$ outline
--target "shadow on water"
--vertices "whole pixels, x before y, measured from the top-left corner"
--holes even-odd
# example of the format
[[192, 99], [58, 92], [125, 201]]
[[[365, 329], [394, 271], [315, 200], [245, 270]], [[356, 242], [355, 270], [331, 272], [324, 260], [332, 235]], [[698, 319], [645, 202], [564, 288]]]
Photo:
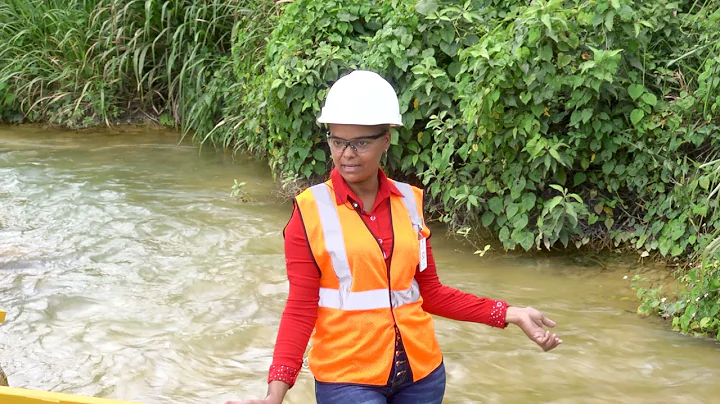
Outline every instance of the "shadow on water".
[[[7, 321], [0, 326], [0, 362], [13, 386], [126, 399], [148, 403], [222, 403], [225, 399], [261, 397], [287, 289], [284, 267], [282, 232], [292, 207], [275, 199], [276, 188], [264, 163], [245, 158], [234, 159], [181, 143], [176, 133], [133, 128], [75, 134], [47, 130], [40, 127], [0, 127], [0, 307], [8, 311]], [[499, 329], [436, 318], [435, 324], [448, 372], [447, 403], [710, 403], [720, 395], [717, 344], [672, 333], [666, 323], [634, 315], [637, 305], [629, 281], [638, 271], [663, 271], [627, 258], [610, 255], [491, 254], [481, 258], [437, 229], [431, 241], [442, 281], [471, 293], [505, 299], [514, 305], [534, 305], [554, 318], [565, 344], [551, 353], [541, 353], [515, 328]], [[304, 370], [287, 403], [314, 403], [312, 376]], [[234, 179], [244, 183], [251, 202], [242, 203], [229, 195]]]

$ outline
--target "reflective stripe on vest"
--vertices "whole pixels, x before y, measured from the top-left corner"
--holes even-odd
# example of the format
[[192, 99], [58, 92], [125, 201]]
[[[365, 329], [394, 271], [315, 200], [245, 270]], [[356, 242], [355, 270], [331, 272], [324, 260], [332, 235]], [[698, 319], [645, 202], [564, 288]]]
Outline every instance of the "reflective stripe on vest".
[[403, 201], [408, 212], [410, 217], [411, 222], [416, 229], [419, 235], [422, 230], [423, 228], [423, 222], [420, 218], [418, 213], [417, 206], [414, 194], [410, 185], [406, 183], [398, 182], [396, 180], [395, 185], [402, 194], [403, 196]]
[[[387, 293], [389, 289], [380, 289], [358, 292], [351, 292], [352, 276], [344, 242], [339, 216], [329, 187], [324, 183], [309, 187], [316, 201], [319, 212], [320, 223], [323, 233], [326, 248], [330, 256], [334, 271], [339, 281], [339, 289], [320, 288], [320, 297], [318, 306], [349, 311], [354, 310], [368, 310], [384, 308], [396, 308], [403, 305], [417, 302], [420, 297], [419, 286], [414, 278], [409, 289]], [[419, 216], [412, 188], [407, 184], [399, 182], [394, 183], [403, 196], [403, 201], [409, 213], [411, 222], [418, 232], [422, 229], [422, 221]]]

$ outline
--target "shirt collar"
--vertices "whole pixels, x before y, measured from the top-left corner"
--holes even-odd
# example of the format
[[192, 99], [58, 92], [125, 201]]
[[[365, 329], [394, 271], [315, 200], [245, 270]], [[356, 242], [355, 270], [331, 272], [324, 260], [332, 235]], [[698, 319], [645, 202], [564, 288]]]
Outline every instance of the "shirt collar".
[[[352, 190], [337, 169], [338, 168], [333, 168], [331, 172], [330, 177], [334, 190], [337, 205], [341, 205], [347, 202], [357, 202], [362, 210], [362, 201]], [[393, 182], [390, 181], [382, 169], [378, 168], [378, 183], [379, 185], [375, 203], [375, 206], [392, 195], [401, 196], [402, 198], [402, 194], [398, 189]]]

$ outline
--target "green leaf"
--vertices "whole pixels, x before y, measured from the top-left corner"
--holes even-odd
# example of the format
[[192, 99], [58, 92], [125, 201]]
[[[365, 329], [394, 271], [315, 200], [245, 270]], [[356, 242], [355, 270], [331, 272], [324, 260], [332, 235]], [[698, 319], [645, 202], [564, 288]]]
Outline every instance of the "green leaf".
[[592, 117], [594, 112], [591, 108], [587, 108], [582, 111], [582, 119], [583, 123], [587, 123]]
[[595, 223], [599, 220], [599, 217], [597, 215], [593, 214], [589, 214], [588, 221], [588, 225], [592, 225]]
[[337, 13], [336, 17], [338, 21], [347, 22], [348, 22], [352, 21], [354, 16], [346, 12], [342, 12], [342, 11]]
[[502, 213], [503, 205], [502, 199], [499, 197], [493, 197], [488, 201], [488, 205], [490, 209], [495, 215], [499, 215]]
[[709, 176], [704, 176], [700, 178], [698, 182], [701, 187], [706, 190], [708, 190], [709, 189], [710, 181], [708, 177]]
[[490, 211], [485, 211], [483, 215], [482, 216], [482, 225], [487, 228], [488, 228], [494, 219], [495, 218], [495, 214]]
[[541, 47], [538, 52], [540, 59], [546, 61], [551, 61], [552, 59], [553, 54], [552, 47], [549, 45], [544, 45], [546, 46]]
[[633, 100], [637, 100], [645, 91], [644, 85], [640, 84], [632, 84], [634, 85], [630, 85], [628, 89], [628, 93]]
[[565, 171], [561, 166], [556, 172], [556, 178], [555, 178], [558, 183], [564, 186], [567, 180], [567, 175]]
[[605, 18], [605, 25], [608, 31], [612, 31], [614, 26], [614, 24], [615, 12], [611, 11], [612, 12], [608, 12]]
[[579, 123], [582, 118], [582, 115], [580, 110], [576, 109], [571, 115], [571, 118], [569, 124], [571, 126], [575, 126]]
[[619, 0], [611, 0], [611, 4], [612, 6], [615, 10], [619, 10], [620, 8], [620, 4]]
[[506, 214], [508, 219], [511, 219], [518, 213], [519, 209], [519, 205], [515, 203], [512, 203], [507, 206], [506, 210]]
[[512, 184], [511, 193], [511, 198], [514, 200], [520, 199], [521, 195], [524, 190], [527, 183], [525, 179], [521, 176], [519, 179]]
[[640, 109], [636, 109], [631, 112], [630, 117], [632, 124], [636, 126], [644, 117], [645, 115], [644, 111]]
[[530, 250], [534, 244], [534, 237], [532, 232], [528, 231], [523, 231], [518, 234], [517, 235], [517, 240], [523, 249], [528, 250]]
[[671, 252], [670, 252], [672, 256], [678, 256], [682, 254], [684, 250], [683, 249], [681, 246], [676, 244], [676, 245], [673, 246]]
[[427, 15], [436, 11], [438, 7], [437, 0], [419, 0], [416, 5], [415, 9], [419, 14], [423, 15]]
[[529, 211], [534, 207], [536, 202], [536, 198], [535, 194], [531, 193], [527, 193], [522, 197], [521, 206], [525, 212]]
[[547, 202], [546, 207], [548, 211], [552, 211], [561, 201], [562, 203], [563, 197], [561, 196], [556, 196], [551, 200]]
[[504, 243], [507, 241], [509, 241], [510, 236], [510, 232], [508, 228], [509, 227], [503, 226], [499, 233], [499, 237], [500, 241]]
[[513, 223], [513, 226], [517, 229], [524, 229], [527, 225], [529, 221], [528, 215], [526, 214], [516, 215], [516, 219]]
[[608, 175], [612, 173], [615, 167], [615, 161], [613, 160], [608, 160], [607, 162], [603, 164], [602, 169], [604, 174], [607, 175]]
[[566, 248], [567, 248], [569, 240], [568, 233], [567, 233], [564, 228], [560, 233], [560, 240], [564, 246]]
[[451, 77], [455, 77], [459, 73], [462, 66], [462, 64], [458, 62], [452, 62], [448, 67], [448, 73], [449, 73]]
[[647, 92], [642, 95], [642, 100], [647, 104], [653, 107], [655, 107], [657, 103], [657, 98], [654, 94]]
[[549, 14], [544, 14], [541, 16], [541, 20], [548, 30], [552, 31], [552, 27]]
[[559, 53], [557, 57], [558, 65], [559, 67], [563, 67], [567, 65], [572, 61], [572, 57], [563, 53]]
[[557, 161], [561, 164], [563, 164], [563, 161], [556, 149], [552, 148], [548, 150], [551, 156]]
[[586, 180], [586, 174], [583, 172], [577, 172], [574, 176], [573, 182], [575, 187], [585, 182]]
[[590, 160], [584, 157], [585, 158], [582, 158], [580, 163], [582, 168], [585, 169], [587, 169], [588, 168], [590, 164]]
[[668, 253], [670, 249], [671, 245], [669, 241], [670, 240], [662, 240], [662, 241], [659, 246], [659, 249], [661, 253], [663, 256], [667, 256]]
[[313, 158], [318, 161], [325, 162], [326, 160], [326, 153], [321, 149], [316, 149], [313, 153]]
[[572, 204], [567, 204], [566, 207], [566, 212], [570, 226], [573, 228], [577, 227], [578, 221], [577, 214]]
[[529, 30], [527, 38], [527, 42], [530, 43], [534, 43], [540, 36], [540, 32], [538, 28], [534, 27]]
[[610, 230], [614, 224], [615, 220], [611, 218], [607, 218], [604, 222], [605, 225], [608, 230]]
[[304, 160], [308, 157], [309, 153], [309, 148], [308, 148], [303, 147], [298, 149], [298, 155], [300, 158], [300, 160]]

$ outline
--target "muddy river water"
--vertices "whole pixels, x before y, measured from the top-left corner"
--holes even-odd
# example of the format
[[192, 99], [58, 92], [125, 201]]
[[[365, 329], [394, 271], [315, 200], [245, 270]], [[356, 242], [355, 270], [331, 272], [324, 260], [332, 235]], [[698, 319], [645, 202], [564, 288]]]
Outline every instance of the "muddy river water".
[[[276, 187], [264, 163], [242, 158], [231, 159], [181, 143], [173, 133], [141, 129], [66, 133], [35, 127], [0, 127], [0, 307], [7, 311], [7, 321], [0, 325], [0, 364], [14, 387], [125, 399], [149, 404], [172, 403], [223, 403], [225, 399], [260, 398], [265, 392], [267, 371], [287, 291], [283, 253], [282, 231], [292, 206], [276, 197]], [[472, 293], [504, 299], [515, 305], [534, 305], [556, 319], [563, 346], [544, 354], [515, 327], [503, 330], [435, 318], [436, 332], [444, 353], [448, 376], [446, 403], [720, 403], [720, 347], [715, 343], [673, 333], [667, 324], [635, 315], [636, 301], [628, 279], [643, 269], [634, 260], [601, 253], [596, 257], [573, 255], [522, 255], [497, 252], [481, 258], [437, 227], [433, 246], [442, 282]], [[286, 403], [314, 403], [313, 378], [305, 369], [289, 394]], [[240, 201], [229, 193], [234, 179], [244, 182], [249, 201]]]

